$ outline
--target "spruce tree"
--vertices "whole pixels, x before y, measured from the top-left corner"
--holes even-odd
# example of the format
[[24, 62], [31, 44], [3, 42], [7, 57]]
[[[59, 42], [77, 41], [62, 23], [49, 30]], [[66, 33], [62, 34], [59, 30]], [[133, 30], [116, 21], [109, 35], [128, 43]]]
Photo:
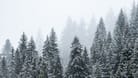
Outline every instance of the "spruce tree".
[[38, 56], [38, 52], [36, 50], [36, 46], [34, 41], [32, 37], [31, 38], [31, 39], [28, 45], [28, 47], [27, 51], [30, 51], [31, 55], [30, 58], [31, 56], [31, 74], [33, 78], [37, 78], [37, 70]]
[[19, 49], [21, 61], [22, 65], [24, 63], [26, 55], [25, 57], [26, 53], [27, 45], [27, 37], [24, 32], [23, 33], [20, 40], [19, 45]]
[[126, 41], [127, 37], [126, 39], [127, 35], [127, 32], [128, 24], [126, 20], [126, 16], [125, 16], [123, 11], [122, 8], [118, 17], [118, 19], [116, 23], [116, 26], [114, 32], [114, 39], [115, 49], [114, 53], [116, 54], [115, 64], [114, 69], [114, 73], [117, 73], [118, 71], [121, 58], [120, 59], [121, 55], [122, 54], [120, 54], [123, 49], [127, 46], [126, 43], [127, 39]]
[[47, 67], [47, 69], [46, 69], [48, 73], [48, 77], [51, 78], [56, 78], [54, 77], [58, 78], [62, 78], [63, 76], [63, 71], [60, 59], [59, 54], [58, 46], [56, 40], [57, 42], [56, 38], [56, 34], [53, 28], [51, 31], [50, 37], [48, 38], [47, 39], [44, 45], [43, 50], [43, 54], [44, 62], [46, 63]]
[[35, 44], [35, 43], [33, 39], [34, 38], [31, 38], [29, 43], [28, 44], [25, 56], [26, 56], [25, 59], [23, 66], [23, 67], [20, 74], [20, 78], [37, 78], [37, 71], [36, 67], [38, 59], [36, 58], [38, 58], [38, 54], [36, 50], [35, 52], [35, 47], [36, 49]]
[[12, 48], [11, 61], [10, 60], [9, 71], [9, 78], [17, 78], [17, 73], [16, 75], [15, 68], [16, 68], [15, 65], [16, 67], [15, 60], [15, 56], [14, 49]]
[[105, 49], [106, 55], [106, 61], [105, 65], [102, 70], [103, 72], [103, 76], [106, 78], [106, 77], [109, 78], [111, 77], [113, 73], [113, 69], [112, 69], [114, 66], [114, 59], [115, 57], [113, 52], [114, 50], [113, 46], [112, 37], [110, 32], [108, 32], [107, 39], [106, 38], [106, 43], [105, 47], [107, 48]]
[[129, 42], [131, 42], [131, 48], [132, 48], [134, 52], [133, 53], [133, 59], [132, 57], [133, 65], [132, 63], [133, 67], [132, 65], [133, 69], [133, 72], [135, 77], [137, 77], [138, 74], [137, 71], [138, 73], [137, 68], [138, 68], [137, 65], [137, 47], [138, 37], [137, 33], [138, 35], [137, 31], [138, 33], [138, 4], [136, 7], [135, 3], [134, 1], [131, 13], [130, 24], [129, 31], [130, 37], [129, 38]]
[[41, 78], [45, 78], [44, 72], [45, 73], [46, 73], [48, 77], [48, 64], [50, 63], [50, 59], [52, 58], [49, 57], [51, 53], [49, 52], [50, 46], [49, 41], [49, 37], [47, 35], [47, 38], [45, 42], [44, 41], [43, 51], [42, 55], [43, 53], [43, 61], [40, 57], [40, 62], [39, 60], [40, 64], [39, 62], [40, 66], [39, 66], [41, 70], [40, 70], [39, 74], [40, 72], [39, 77]]
[[[23, 65], [25, 61], [26, 56], [27, 42], [27, 38], [24, 32], [23, 33], [21, 37], [19, 42], [19, 46], [16, 52], [15, 57], [16, 63], [17, 69], [16, 67], [16, 72], [18, 75], [18, 77], [23, 67]], [[16, 57], [16, 55], [17, 55], [17, 56]]]
[[107, 63], [112, 63], [113, 61], [114, 56], [113, 55], [113, 49], [114, 51], [113, 46], [112, 37], [110, 32], [109, 31], [107, 37], [106, 42], [106, 46], [107, 58]]
[[72, 47], [70, 48], [72, 48], [70, 56], [70, 60], [65, 74], [65, 78], [88, 78], [89, 77], [85, 70], [86, 70], [87, 67], [84, 61], [83, 62], [83, 58], [81, 54], [82, 52], [82, 46], [79, 42], [78, 38], [76, 37], [75, 36], [73, 43], [72, 42]]
[[50, 69], [50, 73], [53, 74], [49, 76], [53, 76], [50, 78], [56, 78], [54, 77], [58, 78], [62, 78], [63, 76], [63, 71], [60, 59], [59, 54], [58, 46], [56, 40], [57, 42], [56, 38], [56, 34], [53, 28], [52, 27], [51, 33], [49, 38], [50, 40], [50, 51], [52, 54], [51, 58], [52, 57], [54, 58], [52, 59], [51, 59], [51, 63], [50, 64], [52, 68]]
[[105, 53], [103, 51], [104, 47], [106, 38], [106, 31], [104, 25], [103, 19], [101, 17], [99, 24], [98, 25], [97, 32], [96, 30], [95, 36], [91, 49], [91, 55], [92, 59], [91, 59], [93, 63], [93, 64], [98, 63], [102, 63], [103, 61], [102, 62], [103, 58], [100, 56], [103, 56], [101, 55]]
[[18, 76], [21, 70], [22, 66], [20, 55], [20, 53], [18, 49], [17, 49], [15, 53], [15, 65], [16, 69], [15, 67], [15, 72]]
[[90, 60], [86, 47], [85, 47], [82, 55], [83, 57], [83, 61], [85, 62], [86, 66], [85, 73], [88, 75], [86, 76], [90, 78], [92, 73], [91, 74], [91, 70], [92, 72], [90, 64]]
[[[105, 52], [106, 46], [105, 42], [106, 44], [106, 30], [104, 24], [103, 19], [101, 18], [98, 25], [97, 30], [95, 34], [95, 36], [91, 49], [91, 64], [92, 68], [91, 66], [92, 72], [92, 76], [95, 76], [95, 73], [102, 73], [101, 67], [102, 69], [103, 67], [106, 62], [106, 52], [105, 54], [106, 50]], [[96, 68], [97, 66], [95, 65], [100, 65], [98, 67], [100, 68]], [[96, 70], [101, 70], [97, 72]]]

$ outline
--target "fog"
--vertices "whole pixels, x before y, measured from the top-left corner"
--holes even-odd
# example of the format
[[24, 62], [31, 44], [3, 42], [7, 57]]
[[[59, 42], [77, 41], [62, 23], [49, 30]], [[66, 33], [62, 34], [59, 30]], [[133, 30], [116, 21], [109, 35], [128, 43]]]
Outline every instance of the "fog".
[[64, 29], [68, 17], [71, 17], [73, 20], [78, 21], [83, 18], [85, 20], [86, 24], [88, 24], [93, 16], [98, 20], [101, 15], [105, 20], [105, 18], [110, 10], [111, 8], [115, 15], [118, 14], [118, 13], [121, 7], [122, 8], [126, 10], [124, 11], [129, 11], [133, 2], [133, 0], [0, 0], [0, 43], [1, 43], [0, 47], [2, 47], [4, 43], [3, 42], [8, 38], [10, 39], [12, 44], [16, 47], [18, 43], [21, 33], [24, 32], [29, 36], [33, 36], [36, 37], [36, 35], [40, 29], [45, 39], [46, 35], [50, 32], [51, 27], [55, 27], [54, 28], [58, 35], [58, 39], [60, 38], [62, 30]]

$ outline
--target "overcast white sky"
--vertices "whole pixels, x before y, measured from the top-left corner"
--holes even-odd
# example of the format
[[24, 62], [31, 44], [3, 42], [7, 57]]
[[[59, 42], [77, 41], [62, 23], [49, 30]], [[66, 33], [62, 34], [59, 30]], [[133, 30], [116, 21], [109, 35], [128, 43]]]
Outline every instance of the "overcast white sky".
[[0, 48], [4, 43], [5, 39], [10, 38], [12, 44], [17, 45], [18, 42], [22, 32], [24, 31], [28, 36], [37, 34], [39, 29], [42, 30], [43, 35], [46, 36], [49, 31], [50, 33], [50, 28], [52, 27], [56, 28], [55, 29], [59, 36], [61, 32], [65, 25], [67, 17], [69, 16], [78, 21], [80, 18], [84, 18], [86, 22], [89, 22], [91, 17], [94, 15], [98, 18], [102, 16], [104, 17], [111, 7], [116, 14], [119, 12], [120, 8], [126, 8], [124, 9], [130, 10], [130, 6], [132, 5], [133, 1], [134, 0], [0, 0]]

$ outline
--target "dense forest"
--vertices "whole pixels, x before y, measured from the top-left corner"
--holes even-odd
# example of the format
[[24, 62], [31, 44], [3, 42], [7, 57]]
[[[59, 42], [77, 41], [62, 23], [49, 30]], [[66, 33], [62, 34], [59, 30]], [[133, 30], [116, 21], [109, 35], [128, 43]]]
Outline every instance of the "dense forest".
[[[13, 48], [11, 44], [9, 39], [7, 39], [3, 49], [3, 51], [0, 56], [0, 78], [138, 78], [138, 5], [133, 5], [133, 7], [131, 11], [131, 14], [129, 20], [125, 12], [121, 9], [117, 19], [113, 33], [109, 32], [107, 32], [105, 26], [103, 18], [100, 18], [99, 22], [97, 25], [97, 29], [95, 33], [93, 41], [89, 42], [89, 45], [91, 42], [90, 54], [89, 51], [89, 47], [85, 47], [87, 46], [81, 44], [81, 40], [80, 39], [77, 35], [73, 38], [71, 44], [70, 42], [70, 46], [64, 46], [69, 48], [70, 50], [68, 63], [66, 67], [64, 67], [61, 60], [65, 60], [60, 57], [60, 51], [59, 46], [57, 42], [57, 38], [56, 33], [52, 27], [51, 32], [46, 38], [46, 39], [43, 44], [42, 55], [39, 55], [38, 51], [36, 49], [36, 45], [34, 40], [32, 36], [28, 41], [28, 39], [25, 33], [22, 34], [20, 40], [19, 45], [17, 48]], [[82, 37], [86, 39], [89, 37], [83, 35], [83, 30], [81, 36]], [[73, 34], [72, 30], [70, 33]], [[66, 49], [65, 51], [64, 49], [65, 53], [66, 55]], [[65, 35], [68, 36], [70, 35]]]

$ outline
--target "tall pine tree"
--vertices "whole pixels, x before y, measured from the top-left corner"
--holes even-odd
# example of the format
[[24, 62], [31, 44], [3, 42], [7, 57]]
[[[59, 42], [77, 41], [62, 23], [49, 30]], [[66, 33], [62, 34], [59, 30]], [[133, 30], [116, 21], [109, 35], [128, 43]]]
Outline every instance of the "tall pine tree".
[[24, 63], [25, 59], [25, 53], [27, 52], [25, 52], [27, 48], [27, 37], [24, 32], [21, 37], [19, 46], [19, 50], [21, 54], [22, 63]]
[[11, 61], [10, 60], [9, 71], [9, 78], [17, 78], [17, 75], [15, 71], [16, 67], [14, 66], [16, 66], [15, 59], [15, 53], [13, 48], [12, 48]]
[[83, 61], [85, 62], [86, 66], [85, 73], [88, 75], [86, 76], [90, 78], [92, 73], [91, 74], [91, 70], [92, 72], [90, 64], [90, 60], [86, 47], [85, 47], [82, 55], [83, 57]]
[[65, 74], [65, 78], [88, 78], [89, 77], [88, 73], [86, 73], [87, 66], [83, 60], [83, 58], [81, 54], [82, 52], [82, 46], [79, 42], [78, 38], [76, 37], [75, 36], [73, 43], [72, 42], [72, 47], [70, 48], [72, 48], [70, 56], [70, 60]]
[[97, 30], [95, 34], [95, 37], [93, 42], [95, 43], [92, 44], [91, 51], [91, 55], [92, 59], [91, 59], [93, 63], [93, 64], [98, 63], [104, 62], [102, 61], [102, 57], [100, 56], [102, 56], [105, 43], [106, 37], [106, 31], [104, 25], [103, 19], [101, 18], [99, 23], [98, 26]]
[[[121, 10], [119, 15], [118, 18], [114, 32], [114, 36], [115, 50], [116, 57], [115, 61], [115, 65], [113, 71], [114, 69], [115, 77], [118, 77], [116, 78], [120, 77], [119, 78], [125, 76], [126, 75], [122, 72], [127, 72], [127, 70], [123, 69], [122, 65], [123, 67], [124, 65], [122, 64], [128, 64], [129, 60], [125, 60], [125, 58], [129, 57], [125, 54], [127, 54], [131, 51], [134, 51], [130, 48], [130, 44], [128, 42], [128, 24], [126, 19], [126, 15], [125, 17], [123, 10]], [[125, 49], [128, 48], [128, 50]]]
[[50, 37], [48, 38], [47, 39], [47, 40], [44, 45], [43, 52], [43, 57], [45, 62], [47, 66], [47, 69], [46, 69], [48, 73], [48, 77], [51, 78], [62, 78], [63, 76], [63, 70], [60, 59], [59, 54], [58, 46], [56, 40], [57, 42], [56, 38], [56, 34], [53, 28], [51, 31]]
[[37, 78], [37, 68], [36, 67], [38, 59], [38, 54], [36, 50], [35, 52], [35, 47], [36, 49], [35, 44], [35, 43], [33, 39], [34, 38], [31, 38], [29, 43], [28, 44], [25, 56], [25, 60], [23, 66], [23, 67], [20, 74], [20, 78]]
[[15, 53], [15, 65], [16, 69], [15, 67], [15, 72], [18, 76], [21, 70], [22, 66], [20, 55], [20, 53], [18, 49], [17, 49]]
[[27, 42], [27, 37], [24, 32], [23, 33], [20, 39], [18, 50], [19, 54], [18, 52], [19, 55], [15, 58], [18, 58], [18, 61], [20, 61], [20, 65], [19, 63], [20, 66], [18, 66], [18, 73], [17, 71], [18, 75], [22, 69], [23, 65], [25, 61], [26, 56]]

